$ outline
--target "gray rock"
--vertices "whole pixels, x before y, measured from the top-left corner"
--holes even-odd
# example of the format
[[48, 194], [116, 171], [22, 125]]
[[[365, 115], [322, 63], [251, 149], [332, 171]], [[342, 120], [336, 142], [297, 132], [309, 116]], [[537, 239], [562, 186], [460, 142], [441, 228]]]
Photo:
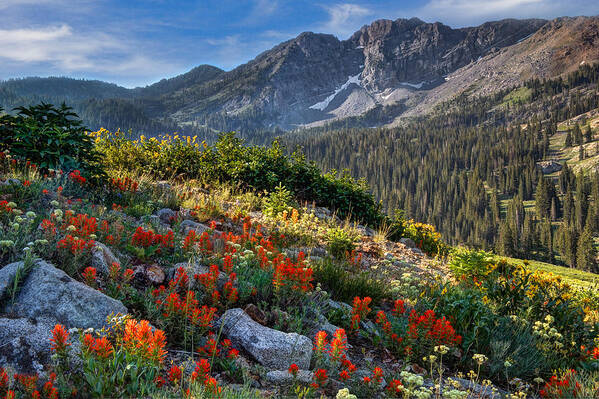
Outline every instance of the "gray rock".
[[7, 179], [1, 184], [6, 185], [21, 185], [21, 181], [18, 179], [14, 178], [11, 178]]
[[95, 268], [100, 274], [108, 275], [110, 266], [114, 263], [120, 264], [119, 260], [109, 248], [104, 244], [100, 242], [95, 242], [95, 246], [92, 251], [91, 266]]
[[183, 234], [188, 234], [190, 230], [195, 230], [197, 234], [201, 234], [206, 231], [210, 230], [210, 227], [201, 223], [195, 222], [191, 220], [185, 220], [180, 223], [181, 230], [185, 233]]
[[352, 310], [352, 306], [343, 302], [338, 302], [333, 300], [329, 300], [327, 304], [328, 305], [330, 309], [339, 310], [352, 313], [351, 312]]
[[356, 228], [361, 234], [365, 236], [372, 237], [375, 235], [375, 231], [371, 228], [366, 226], [361, 225], [357, 225]]
[[377, 329], [375, 324], [371, 321], [366, 321], [365, 323], [363, 320], [360, 324], [361, 328], [370, 336], [374, 335], [379, 336], [379, 333]]
[[416, 247], [416, 246], [415, 242], [411, 239], [407, 237], [404, 237], [400, 239], [399, 242], [410, 248], [412, 248]]
[[0, 366], [14, 368], [17, 372], [30, 374], [43, 372], [44, 366], [50, 362], [51, 350], [50, 351], [51, 344], [50, 340], [52, 336], [51, 332], [55, 324], [50, 319], [42, 319], [34, 320], [23, 318], [0, 318]]
[[172, 187], [168, 181], [164, 181], [157, 181], [155, 184], [156, 187], [161, 190], [167, 192], [165, 191], [169, 191], [173, 188]]
[[488, 386], [484, 386], [465, 379], [456, 377], [452, 377], [453, 380], [459, 382], [462, 388], [462, 389], [469, 390], [479, 398], [490, 399], [499, 399], [504, 397], [508, 393], [503, 390], [499, 389], [492, 385]]
[[[294, 376], [286, 370], [274, 370], [267, 372], [265, 378], [268, 383], [275, 385], [291, 385], [294, 381]], [[313, 373], [308, 370], [298, 370], [296, 378], [295, 376], [295, 381], [305, 384], [311, 383], [313, 378]]]
[[177, 212], [171, 209], [168, 208], [164, 208], [157, 211], [156, 214], [160, 219], [163, 223], [170, 224], [172, 223], [172, 219], [176, 217], [177, 216]]
[[154, 226], [161, 226], [161, 228], [164, 224], [158, 215], [145, 215], [140, 218], [142, 223], [148, 223]]
[[309, 368], [312, 354], [312, 341], [307, 337], [294, 333], [285, 333], [265, 327], [253, 321], [242, 309], [237, 308], [228, 310], [220, 319], [224, 335], [230, 339], [235, 347], [243, 349], [262, 365], [276, 370], [286, 370], [294, 362], [299, 368], [304, 370]]
[[325, 319], [324, 321], [323, 319], [318, 327], [317, 333], [319, 331], [324, 331], [326, 332], [328, 337], [332, 337], [339, 328], [339, 327], [336, 326], [332, 324], [327, 320]]
[[537, 163], [537, 168], [544, 174], [550, 174], [561, 170], [563, 167], [560, 163], [554, 160], [551, 160], [547, 161], [542, 161]]
[[[184, 268], [189, 276], [192, 277], [196, 274], [204, 274], [209, 272], [210, 268], [207, 266], [199, 264], [190, 264], [186, 262], [182, 262], [174, 265], [166, 274], [167, 280], [172, 280], [174, 277], [176, 272], [180, 267]], [[219, 275], [217, 280], [217, 284], [220, 290], [228, 280], [228, 276], [223, 272], [219, 272]]]
[[411, 248], [411, 251], [416, 254], [421, 256], [424, 255], [423, 251], [421, 249], [417, 248]]
[[[127, 314], [127, 308], [119, 301], [109, 297], [94, 289], [73, 279], [61, 270], [44, 261], [38, 261], [27, 277], [15, 299], [14, 304], [5, 304], [5, 311], [17, 317], [39, 318], [44, 317], [55, 320], [69, 328], [75, 327], [100, 329], [104, 326], [107, 316], [113, 313]], [[22, 267], [23, 262], [17, 262], [6, 266], [0, 270], [0, 281], [12, 280], [18, 267]]]
[[328, 337], [333, 336], [335, 332], [340, 328], [330, 323], [329, 321], [321, 312], [316, 306], [309, 306], [305, 308], [304, 324], [309, 328], [311, 337], [315, 336], [317, 332], [321, 331], [325, 331]]

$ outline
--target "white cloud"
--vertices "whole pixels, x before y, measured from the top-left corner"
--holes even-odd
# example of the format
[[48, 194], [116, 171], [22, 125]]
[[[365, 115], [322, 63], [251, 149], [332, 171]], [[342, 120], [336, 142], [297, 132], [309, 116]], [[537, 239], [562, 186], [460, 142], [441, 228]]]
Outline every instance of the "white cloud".
[[438, 20], [449, 25], [475, 25], [490, 20], [496, 20], [504, 18], [526, 18], [530, 17], [545, 18], [551, 18], [562, 15], [568, 15], [579, 1], [573, 0], [567, 2], [551, 0], [431, 0], [415, 12], [421, 17], [428, 20]]
[[349, 3], [344, 3], [331, 6], [324, 6], [329, 15], [329, 20], [319, 28], [322, 32], [332, 33], [343, 39], [357, 30], [365, 23], [369, 22], [369, 18], [373, 13], [373, 11], [363, 6]]
[[0, 3], [0, 9], [7, 9], [12, 7], [23, 6], [28, 6], [35, 5], [37, 6], [41, 4], [48, 4], [63, 3], [65, 0], [2, 0]]
[[265, 23], [267, 18], [271, 17], [273, 15], [278, 11], [279, 7], [278, 0], [254, 0], [254, 4], [252, 8], [249, 12], [247, 16], [240, 22], [240, 25], [256, 25]]
[[0, 29], [0, 60], [4, 59], [9, 62], [16, 62], [22, 65], [47, 65], [49, 70], [56, 70], [68, 73], [76, 72], [116, 74], [127, 76], [151, 76], [172, 70], [173, 66], [152, 59], [148, 56], [138, 52], [134, 43], [129, 43], [109, 34], [101, 32], [93, 32], [87, 33], [75, 32], [72, 27], [66, 24], [37, 28], [9, 29]]

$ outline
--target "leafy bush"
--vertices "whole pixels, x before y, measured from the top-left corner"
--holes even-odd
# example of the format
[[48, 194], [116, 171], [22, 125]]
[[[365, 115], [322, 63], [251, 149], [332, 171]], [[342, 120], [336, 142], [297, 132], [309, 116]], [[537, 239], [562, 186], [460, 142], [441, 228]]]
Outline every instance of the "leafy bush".
[[421, 301], [421, 306], [434, 309], [439, 314], [448, 317], [457, 331], [463, 336], [462, 346], [465, 352], [463, 358], [467, 360], [470, 359], [473, 353], [481, 353], [489, 344], [491, 330], [498, 318], [492, 311], [483, 301], [481, 293], [475, 290], [466, 289], [448, 284], [437, 286], [425, 294], [426, 299]]
[[449, 247], [441, 241], [441, 234], [437, 232], [434, 226], [428, 224], [418, 223], [410, 223], [407, 228], [405, 233], [407, 237], [411, 238], [421, 250], [430, 255], [439, 255], [443, 256], [447, 254]]
[[489, 266], [493, 261], [493, 255], [484, 251], [479, 251], [462, 248], [456, 248], [451, 254], [451, 260], [450, 258], [449, 266], [454, 275], [459, 278], [464, 277], [470, 277], [483, 278], [490, 271]]
[[99, 164], [99, 156], [95, 149], [92, 138], [86, 133], [86, 129], [71, 108], [63, 105], [57, 108], [52, 105], [43, 103], [39, 105], [15, 108], [18, 112], [16, 116], [0, 116], [0, 151], [7, 151], [14, 157], [29, 161], [36, 164], [44, 170], [51, 169], [61, 169], [66, 171], [81, 170], [93, 177], [103, 177], [104, 173]]
[[289, 214], [293, 208], [294, 202], [293, 195], [287, 188], [283, 186], [279, 183], [275, 190], [270, 193], [268, 197], [265, 198], [264, 203], [264, 213], [272, 217], [277, 216], [281, 214], [286, 210]]
[[347, 254], [351, 253], [355, 246], [354, 243], [357, 238], [345, 229], [339, 227], [335, 227], [328, 230], [326, 235], [326, 239], [329, 252], [334, 257], [339, 260], [346, 259]]
[[436, 231], [434, 226], [428, 224], [416, 223], [412, 220], [406, 220], [405, 213], [401, 210], [395, 210], [395, 212], [389, 221], [389, 238], [396, 241], [404, 237], [412, 239], [419, 248], [428, 255], [438, 255], [443, 256], [447, 255], [449, 248], [441, 239], [441, 234]]
[[303, 154], [295, 152], [289, 156], [276, 140], [270, 147], [254, 146], [244, 146], [242, 140], [236, 137], [234, 133], [222, 133], [215, 144], [197, 143], [195, 137], [165, 136], [147, 139], [142, 136], [139, 140], [129, 140], [127, 136], [121, 132], [111, 133], [105, 130], [95, 132], [97, 147], [103, 155], [102, 160], [106, 168], [120, 170], [151, 171], [156, 178], [184, 177], [197, 179], [205, 183], [225, 182], [239, 184], [247, 189], [272, 192], [280, 184], [292, 192], [297, 200], [312, 201], [319, 205], [336, 210], [341, 218], [348, 216], [367, 224], [376, 225], [384, 219], [380, 204], [375, 199], [364, 180], [354, 180], [348, 172], [338, 173], [334, 171], [323, 175], [315, 164], [306, 160]]

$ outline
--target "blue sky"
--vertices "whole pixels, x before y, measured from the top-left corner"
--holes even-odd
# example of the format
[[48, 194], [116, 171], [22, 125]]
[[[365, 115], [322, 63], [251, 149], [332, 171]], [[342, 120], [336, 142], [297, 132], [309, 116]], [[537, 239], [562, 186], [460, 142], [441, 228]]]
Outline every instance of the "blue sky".
[[141, 86], [182, 73], [200, 64], [211, 64], [227, 70], [250, 60], [263, 51], [304, 31], [331, 33], [344, 40], [363, 25], [380, 18], [391, 19], [417, 17], [429, 22], [439, 21], [454, 27], [477, 25], [485, 21], [510, 17], [517, 18], [537, 17], [548, 18], [565, 15], [599, 15], [599, 1], [593, 0], [405, 0], [352, 1], [300, 0], [136, 0], [0, 0], [0, 79], [28, 76], [66, 76], [106, 80], [128, 87]]

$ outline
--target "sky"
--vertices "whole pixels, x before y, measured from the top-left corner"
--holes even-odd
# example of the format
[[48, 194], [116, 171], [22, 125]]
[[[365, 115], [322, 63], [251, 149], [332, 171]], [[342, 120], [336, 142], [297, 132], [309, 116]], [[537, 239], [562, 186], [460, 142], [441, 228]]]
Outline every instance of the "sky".
[[110, 81], [126, 87], [144, 86], [164, 78], [175, 76], [201, 64], [208, 64], [229, 70], [252, 59], [262, 52], [305, 31], [332, 34], [343, 40], [364, 25], [381, 18], [390, 19], [418, 17], [427, 22], [439, 21], [453, 27], [474, 26], [486, 21], [507, 18], [554, 18], [560, 16], [599, 15], [599, 0], [378, 0], [364, 1], [286, 0], [0, 0], [0, 80], [28, 76], [63, 76]]

